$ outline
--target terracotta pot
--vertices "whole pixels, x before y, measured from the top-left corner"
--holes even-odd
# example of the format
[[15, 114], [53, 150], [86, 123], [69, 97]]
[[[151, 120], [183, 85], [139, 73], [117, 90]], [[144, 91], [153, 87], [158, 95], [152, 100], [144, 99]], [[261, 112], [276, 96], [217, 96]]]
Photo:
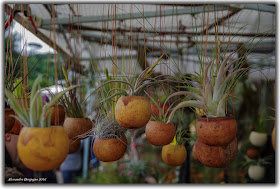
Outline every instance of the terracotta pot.
[[47, 111], [46, 115], [47, 117], [49, 113], [52, 109], [53, 111], [51, 117], [51, 125], [63, 125], [63, 123], [65, 119], [65, 114], [63, 106], [59, 105], [55, 105], [53, 106]]
[[185, 161], [187, 156], [187, 152], [185, 147], [183, 146], [185, 145], [175, 145], [169, 144], [162, 147], [162, 151], [161, 153], [163, 161], [168, 165], [173, 166], [178, 166], [182, 165]]
[[147, 98], [140, 96], [123, 96], [118, 99], [118, 100], [115, 107], [115, 117], [119, 125], [128, 129], [136, 129], [142, 127], [146, 125], [150, 119], [151, 115], [151, 106], [148, 98]]
[[69, 138], [69, 154], [73, 153], [79, 150], [81, 143], [81, 141], [79, 140], [70, 140]]
[[88, 118], [71, 118], [67, 117], [64, 122], [63, 127], [65, 130], [69, 138], [70, 139], [74, 139], [75, 137], [79, 137], [79, 139], [84, 139], [88, 137], [89, 136], [82, 135], [84, 134], [88, 132], [88, 131], [92, 129], [92, 123], [90, 119]]
[[258, 159], [256, 158], [260, 157], [260, 152], [259, 148], [251, 147], [252, 148], [248, 148], [246, 151], [247, 158], [248, 157], [251, 159]]
[[122, 136], [120, 139], [116, 138], [96, 138], [93, 144], [93, 152], [97, 159], [103, 162], [110, 162], [118, 160], [123, 156], [127, 148], [127, 140], [124, 134]]
[[205, 144], [213, 146], [225, 146], [229, 144], [236, 136], [237, 130], [237, 125], [236, 120], [232, 117], [225, 117], [213, 118], [199, 117], [196, 126], [197, 137], [201, 140], [199, 141], [203, 142]]
[[193, 146], [192, 151], [192, 156], [195, 161], [199, 161], [199, 159], [196, 148], [196, 142]]
[[5, 108], [5, 133], [8, 133], [13, 127], [15, 122], [15, 118], [10, 115], [15, 115], [15, 111], [14, 113], [13, 109], [9, 108]]
[[205, 165], [209, 167], [220, 168], [224, 168], [234, 160], [237, 154], [238, 147], [237, 143], [237, 139], [235, 138], [229, 145], [221, 147], [211, 146], [205, 144], [198, 138], [196, 142], [196, 151], [200, 162]]
[[171, 143], [175, 135], [176, 130], [174, 124], [172, 123], [166, 124], [165, 122], [153, 121], [149, 121], [146, 126], [145, 131], [146, 136], [147, 140], [153, 145], [158, 146], [168, 145], [167, 144]]
[[[160, 112], [156, 104], [151, 104], [151, 108], [152, 114], [155, 118], [158, 118], [160, 114], [159, 112]], [[164, 115], [166, 113], [169, 107], [168, 105], [165, 105], [164, 110]], [[158, 105], [162, 108], [163, 108], [163, 104]]]
[[249, 140], [254, 146], [261, 147], [265, 145], [267, 141], [267, 135], [266, 133], [262, 133], [254, 131], [251, 131], [250, 135], [249, 136]]
[[275, 152], [275, 126], [274, 126], [271, 137], [272, 143], [272, 145]]
[[48, 127], [43, 128], [35, 127], [23, 127], [19, 135], [17, 146], [19, 156], [24, 165], [28, 168], [35, 171], [43, 171], [52, 170], [60, 166], [66, 158], [68, 154], [69, 150], [69, 139], [66, 133], [63, 128], [64, 127], [58, 126]]

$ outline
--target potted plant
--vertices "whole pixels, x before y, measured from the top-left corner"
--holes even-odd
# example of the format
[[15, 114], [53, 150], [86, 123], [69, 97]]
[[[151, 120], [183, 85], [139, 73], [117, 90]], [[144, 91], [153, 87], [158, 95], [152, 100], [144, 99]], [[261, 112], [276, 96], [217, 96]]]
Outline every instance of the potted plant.
[[179, 130], [178, 130], [175, 135], [174, 139], [170, 144], [166, 145], [163, 146], [162, 149], [161, 153], [162, 159], [167, 165], [174, 166], [178, 166], [182, 165], [185, 161], [187, 156], [187, 153], [184, 143], [188, 141], [185, 137], [183, 137], [186, 132], [186, 130], [183, 131]]
[[19, 105], [13, 95], [11, 91], [5, 89], [6, 100], [16, 113], [15, 119], [16, 118], [25, 126], [20, 130], [17, 146], [19, 156], [24, 165], [28, 168], [37, 171], [42, 171], [51, 170], [58, 167], [65, 159], [69, 151], [69, 140], [66, 133], [63, 128], [64, 127], [58, 126], [50, 127], [50, 115], [46, 116], [47, 110], [64, 94], [68, 91], [78, 86], [73, 86], [57, 94], [50, 102], [43, 106], [42, 99], [42, 93], [39, 85], [38, 84], [41, 77], [38, 77], [35, 81], [32, 88], [30, 96], [30, 100], [29, 109], [24, 108]]
[[[59, 102], [63, 107], [65, 111], [66, 116], [67, 116], [65, 120], [64, 119], [63, 127], [68, 135], [69, 139], [83, 139], [87, 137], [87, 132], [91, 132], [92, 126], [92, 122], [87, 116], [84, 112], [81, 104], [75, 94], [75, 90], [70, 90], [70, 91], [62, 96], [59, 100]], [[71, 86], [67, 73], [64, 67], [62, 67], [63, 74], [66, 82], [67, 87]]]
[[261, 147], [265, 145], [267, 141], [268, 138], [267, 133], [267, 129], [265, 124], [264, 123], [264, 113], [263, 111], [259, 117], [258, 117], [257, 121], [255, 121], [253, 129], [255, 129], [254, 130], [250, 132], [249, 136], [249, 140], [251, 143], [252, 144], [257, 147]]
[[120, 126], [113, 116], [114, 115], [110, 114], [105, 117], [101, 116], [96, 120], [96, 124], [94, 129], [93, 130], [93, 135], [95, 138], [93, 145], [93, 150], [94, 154], [98, 160], [105, 162], [110, 162], [118, 160], [123, 156], [127, 148], [127, 139], [124, 133], [125, 133], [126, 129]]

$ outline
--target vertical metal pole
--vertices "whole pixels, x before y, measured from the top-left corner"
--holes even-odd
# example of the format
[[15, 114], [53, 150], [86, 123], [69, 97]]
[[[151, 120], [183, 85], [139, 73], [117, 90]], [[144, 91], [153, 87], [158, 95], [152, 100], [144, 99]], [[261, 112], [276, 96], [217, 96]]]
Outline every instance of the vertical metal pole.
[[89, 137], [84, 140], [83, 153], [83, 177], [84, 179], [87, 178], [88, 166], [89, 151], [90, 139]]

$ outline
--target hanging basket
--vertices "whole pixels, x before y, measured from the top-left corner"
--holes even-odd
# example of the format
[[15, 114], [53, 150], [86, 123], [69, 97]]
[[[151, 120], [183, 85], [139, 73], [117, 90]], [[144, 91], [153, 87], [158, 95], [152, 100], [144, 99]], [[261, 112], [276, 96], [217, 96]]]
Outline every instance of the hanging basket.
[[147, 98], [140, 96], [123, 96], [118, 99], [118, 100], [115, 107], [115, 117], [119, 125], [128, 129], [136, 129], [142, 127], [146, 125], [150, 119], [151, 115], [151, 105], [148, 98]]
[[171, 143], [175, 135], [176, 130], [174, 125], [175, 124], [171, 123], [166, 124], [165, 122], [153, 121], [149, 121], [146, 126], [145, 131], [146, 137], [149, 142], [153, 145], [157, 146], [161, 146], [166, 145]]
[[224, 168], [234, 160], [237, 154], [237, 139], [235, 138], [229, 145], [221, 147], [214, 146], [210, 146], [205, 144], [198, 138], [196, 142], [196, 151], [200, 162], [205, 165], [209, 167], [220, 168]]
[[9, 108], [5, 108], [5, 133], [8, 133], [13, 127], [15, 123], [15, 118], [10, 115], [15, 115], [15, 111], [14, 113], [13, 109]]
[[249, 136], [249, 140], [251, 143], [252, 144], [257, 147], [261, 147], [265, 145], [267, 141], [267, 135], [266, 133], [262, 133], [254, 131], [251, 131], [250, 135]]
[[260, 157], [260, 149], [255, 147], [251, 147], [247, 149], [246, 152], [247, 157], [251, 159], [256, 159]]
[[28, 168], [35, 171], [46, 171], [54, 169], [60, 166], [67, 156], [69, 151], [69, 139], [64, 129], [60, 126], [55, 126], [53, 127], [47, 127], [43, 128], [33, 127], [23, 127], [19, 135], [17, 146], [19, 156], [24, 165]]
[[249, 178], [255, 181], [260, 181], [264, 178], [265, 174], [265, 167], [258, 165], [250, 165], [249, 169], [248, 170], [248, 174]]
[[127, 148], [127, 140], [124, 134], [120, 139], [116, 138], [96, 138], [93, 144], [93, 152], [97, 159], [103, 162], [109, 162], [116, 161], [123, 157], [124, 154]]
[[185, 146], [183, 145], [177, 145], [169, 144], [162, 147], [162, 151], [161, 153], [163, 161], [168, 165], [173, 166], [178, 166], [182, 165], [185, 161], [187, 156], [187, 152]]
[[229, 144], [236, 137], [237, 129], [237, 125], [236, 120], [232, 117], [223, 117], [213, 118], [200, 117], [197, 121], [196, 128], [197, 136], [202, 143], [212, 146], [225, 146]]
[[79, 140], [73, 140], [69, 139], [69, 154], [77, 152], [79, 150], [81, 143], [81, 141]]
[[199, 161], [199, 159], [196, 148], [196, 142], [193, 146], [192, 151], [192, 156], [195, 161]]
[[84, 139], [88, 137], [88, 135], [82, 135], [88, 132], [92, 129], [92, 123], [90, 119], [88, 118], [71, 118], [67, 117], [64, 122], [63, 127], [65, 130], [69, 138], [69, 139], [73, 139], [77, 137], [80, 139]]
[[51, 125], [63, 125], [63, 123], [65, 119], [65, 114], [63, 106], [59, 105], [55, 105], [51, 107], [47, 112], [46, 116], [48, 116], [49, 113], [52, 109], [51, 121]]

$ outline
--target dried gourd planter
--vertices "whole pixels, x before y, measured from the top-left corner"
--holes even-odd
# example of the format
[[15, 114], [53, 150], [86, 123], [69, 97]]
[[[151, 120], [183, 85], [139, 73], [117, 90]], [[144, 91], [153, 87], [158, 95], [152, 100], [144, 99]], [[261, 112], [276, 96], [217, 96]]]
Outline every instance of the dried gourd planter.
[[183, 145], [179, 145], [169, 144], [162, 147], [161, 156], [162, 154], [162, 159], [167, 165], [174, 166], [178, 166], [182, 165], [185, 161], [187, 156], [187, 152], [185, 146]]
[[52, 111], [51, 118], [51, 125], [63, 125], [63, 123], [65, 119], [65, 112], [63, 106], [58, 104], [59, 105], [54, 105], [48, 110], [47, 115], [48, 117], [48, 113], [51, 111]]
[[77, 86], [71, 87], [57, 94], [50, 102], [43, 106], [42, 98], [42, 94], [38, 85], [40, 77], [38, 77], [35, 81], [33, 85], [30, 97], [30, 102], [29, 109], [22, 108], [17, 102], [13, 96], [11, 92], [5, 89], [5, 93], [9, 100], [9, 104], [14, 110], [17, 115], [16, 117], [24, 126], [19, 133], [19, 137], [17, 145], [18, 151], [19, 156], [24, 165], [28, 168], [35, 171], [44, 171], [51, 170], [60, 166], [67, 156], [69, 151], [69, 140], [65, 131], [61, 126], [50, 127], [50, 114], [47, 118], [46, 113], [47, 111], [63, 94]]
[[15, 118], [10, 115], [15, 115], [15, 114], [12, 108], [5, 108], [5, 133], [8, 133], [13, 127], [15, 123]]
[[103, 162], [109, 162], [116, 161], [122, 158], [126, 151], [127, 147], [127, 139], [125, 135], [124, 136], [125, 129], [119, 125], [115, 119], [111, 117], [107, 117], [102, 119], [97, 120], [96, 125], [94, 129], [94, 133], [95, 139], [93, 145], [93, 152], [97, 159]]
[[70, 139], [74, 139], [78, 137], [80, 139], [84, 139], [88, 137], [89, 135], [86, 134], [93, 128], [92, 121], [88, 118], [77, 118], [67, 117], [64, 122], [63, 127], [65, 130], [69, 138]]

